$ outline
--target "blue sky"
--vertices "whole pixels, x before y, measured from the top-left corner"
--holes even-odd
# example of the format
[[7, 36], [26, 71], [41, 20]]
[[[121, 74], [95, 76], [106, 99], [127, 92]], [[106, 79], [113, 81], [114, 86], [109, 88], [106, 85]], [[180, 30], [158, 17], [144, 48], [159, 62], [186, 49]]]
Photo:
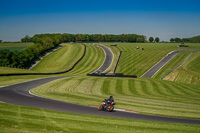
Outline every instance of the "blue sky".
[[18, 41], [26, 35], [33, 36], [34, 34], [49, 33], [72, 33], [76, 34], [81, 33], [94, 34], [98, 33], [103, 34], [139, 34], [147, 36], [160, 37], [161, 40], [169, 41], [170, 38], [175, 37], [190, 37], [200, 35], [200, 0], [136, 0], [106, 0], [97, 1], [93, 0], [60, 0], [0, 0], [0, 40], [7, 41]]

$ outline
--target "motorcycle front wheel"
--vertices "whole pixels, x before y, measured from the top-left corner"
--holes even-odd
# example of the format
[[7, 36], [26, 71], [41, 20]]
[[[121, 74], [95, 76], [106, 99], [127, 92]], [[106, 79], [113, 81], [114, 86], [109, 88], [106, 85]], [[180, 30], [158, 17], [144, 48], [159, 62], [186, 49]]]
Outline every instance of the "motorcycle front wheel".
[[114, 106], [109, 106], [111, 107], [107, 109], [108, 112], [112, 112], [114, 110]]

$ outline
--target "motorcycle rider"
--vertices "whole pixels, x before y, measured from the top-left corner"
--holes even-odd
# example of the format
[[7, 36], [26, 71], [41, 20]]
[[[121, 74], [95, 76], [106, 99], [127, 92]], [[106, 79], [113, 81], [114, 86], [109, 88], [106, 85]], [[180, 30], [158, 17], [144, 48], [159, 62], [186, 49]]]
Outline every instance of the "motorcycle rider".
[[106, 103], [105, 108], [109, 105], [107, 104], [109, 104], [113, 102], [114, 102], [114, 100], [113, 96], [111, 96], [107, 99], [105, 99], [105, 105]]

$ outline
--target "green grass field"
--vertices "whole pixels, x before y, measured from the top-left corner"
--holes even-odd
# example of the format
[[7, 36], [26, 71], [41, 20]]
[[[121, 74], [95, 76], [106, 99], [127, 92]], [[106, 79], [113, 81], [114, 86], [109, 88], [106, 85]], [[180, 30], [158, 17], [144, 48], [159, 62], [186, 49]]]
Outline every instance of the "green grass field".
[[4, 67], [0, 67], [0, 74], [4, 74], [13, 73], [34, 73], [34, 71], [31, 71], [27, 69], [23, 69], [13, 68]]
[[187, 59], [184, 64], [174, 71], [164, 78], [166, 80], [167, 80], [183, 83], [193, 84], [200, 85], [200, 74], [199, 69], [200, 61], [199, 63], [200, 52], [198, 52], [193, 54], [190, 56], [191, 57]]
[[21, 51], [26, 48], [33, 45], [33, 43], [0, 43], [0, 50], [5, 49], [6, 49], [14, 51], [13, 50]]
[[[160, 78], [166, 73], [182, 61], [190, 52], [184, 52], [177, 55], [151, 79], [147, 78], [140, 78], [144, 73], [161, 59], [168, 53], [177, 49], [200, 49], [200, 44], [187, 44], [189, 48], [178, 48], [176, 43], [117, 43], [117, 47], [111, 47], [111, 43], [103, 43], [103, 45], [110, 47], [114, 55], [113, 63], [109, 69], [113, 69], [117, 59], [120, 50], [122, 50], [122, 55], [116, 72], [131, 75], [136, 75], [140, 77], [136, 79], [128, 78], [101, 78], [84, 76], [85, 74], [93, 72], [101, 66], [105, 57], [103, 50], [95, 45], [86, 44], [86, 54], [85, 56], [72, 71], [61, 75], [82, 75], [78, 77], [70, 77], [57, 80], [46, 84], [32, 90], [31, 92], [38, 95], [63, 101], [86, 105], [99, 105], [103, 100], [113, 94], [116, 104], [115, 108], [131, 110], [144, 114], [179, 117], [195, 119], [200, 119], [200, 77], [199, 66], [200, 52], [192, 54], [192, 56], [181, 66], [162, 80]], [[111, 118], [63, 113], [40, 109], [31, 108], [20, 106], [0, 103], [0, 116], [5, 116], [0, 118], [0, 127], [3, 132], [105, 132], [104, 128], [108, 128], [108, 126], [104, 124], [106, 122], [109, 126], [108, 132], [166, 132], [200, 132], [200, 127], [191, 125], [177, 124], [163, 123], [144, 121], [139, 121]], [[77, 59], [81, 54], [82, 46], [79, 44], [74, 45], [66, 44], [66, 47], [64, 47], [53, 54], [48, 55], [46, 59], [40, 62], [47, 62], [37, 68], [37, 71], [55, 71], [62, 70], [68, 67], [65, 62], [76, 62], [72, 59]], [[8, 85], [16, 83], [50, 76], [10, 76], [6, 77], [0, 77], [0, 86]], [[56, 57], [61, 64], [56, 67], [47, 68], [48, 64], [55, 63]], [[6, 70], [6, 68], [0, 68], [0, 72], [15, 71], [14, 69]], [[137, 50], [137, 46], [144, 48], [143, 52], [141, 49]]]
[[[127, 75], [136, 75], [139, 77], [141, 76], [154, 65], [170, 52], [174, 50], [181, 49], [188, 49], [188, 47], [184, 48], [178, 48], [176, 43], [133, 43], [119, 43], [118, 46], [121, 51], [122, 49], [122, 55], [120, 59], [119, 64], [117, 68], [116, 72], [121, 73], [123, 73]], [[193, 49], [200, 48], [200, 45], [198, 44], [186, 44], [189, 45], [189, 49]], [[138, 46], [141, 48], [144, 48], [144, 50], [138, 49], [135, 48]]]
[[164, 133], [168, 132], [173, 133], [198, 133], [200, 130], [200, 126], [196, 125], [179, 124], [171, 123], [152, 122], [148, 121], [130, 120], [114, 118], [103, 117], [87, 115], [75, 114], [58, 112], [42, 109], [27, 107], [9, 104], [4, 103], [0, 103], [0, 125], [1, 133], [22, 133], [20, 132], [36, 133], [40, 132], [47, 133], [58, 133], [62, 132], [69, 133], [73, 132], [90, 133], [102, 133], [107, 132], [128, 133], [132, 132], [137, 133]]
[[187, 51], [188, 52], [182, 52], [177, 55], [164, 66], [153, 76], [153, 78], [160, 79], [169, 72], [176, 67], [181, 63], [183, 62], [186, 57], [191, 53]]
[[85, 56], [77, 65], [73, 70], [65, 74], [66, 75], [86, 75], [87, 73], [91, 73], [98, 69], [102, 64], [104, 60], [105, 56], [104, 51], [99, 47], [95, 45], [86, 44], [86, 52]]
[[[70, 68], [74, 65], [76, 61], [80, 59], [80, 58], [83, 54], [84, 50], [84, 46], [80, 44], [64, 44], [64, 47], [54, 52], [47, 56], [43, 59], [32, 69], [31, 70], [21, 69], [10, 68], [0, 67], [0, 73], [4, 74], [5, 73], [24, 73], [39, 72], [43, 73], [52, 72], [56, 72], [68, 70]], [[87, 75], [85, 74], [93, 72], [96, 70], [101, 66], [104, 60], [105, 56], [104, 52], [101, 48], [96, 46], [97, 45], [92, 45], [86, 44], [86, 52], [85, 56], [77, 65], [73, 70], [67, 73], [63, 74], [64, 75], [77, 75], [82, 74]]]
[[32, 70], [39, 72], [46, 72], [44, 73], [52, 72], [56, 72], [65, 71], [71, 68], [75, 63], [76, 62], [80, 59], [84, 52], [84, 46], [80, 44], [62, 44], [64, 47], [51, 54], [47, 56], [38, 63]]
[[116, 108], [125, 109], [134, 111], [145, 114], [161, 115], [165, 116], [182, 117], [200, 119], [200, 102], [199, 104], [200, 96], [200, 86], [190, 85], [164, 81], [151, 79], [145, 79], [141, 78], [137, 79], [129, 78], [108, 78], [86, 77], [75, 77], [71, 78], [66, 78], [58, 80], [52, 82], [31, 90], [32, 93], [45, 97], [73, 103], [88, 105], [99, 105], [101, 102], [103, 100], [111, 95], [113, 95], [116, 102]]

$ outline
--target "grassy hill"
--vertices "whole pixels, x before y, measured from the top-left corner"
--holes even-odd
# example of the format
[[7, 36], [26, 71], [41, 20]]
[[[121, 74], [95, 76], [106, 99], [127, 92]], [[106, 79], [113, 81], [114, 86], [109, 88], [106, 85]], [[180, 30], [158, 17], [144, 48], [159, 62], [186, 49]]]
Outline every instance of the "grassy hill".
[[[122, 49], [122, 55], [120, 59], [119, 64], [117, 68], [116, 72], [121, 73], [123, 73], [129, 75], [136, 75], [139, 77], [141, 76], [148, 70], [165, 56], [171, 51], [179, 49], [188, 49], [188, 48], [178, 48], [176, 43], [127, 43], [129, 44], [123, 43], [118, 43], [118, 46], [121, 51]], [[200, 48], [200, 45], [198, 44], [187, 44], [185, 45], [189, 45], [189, 50], [190, 49]], [[136, 49], [136, 47], [140, 47], [140, 49]], [[144, 50], [141, 50], [141, 48], [144, 48]]]
[[86, 44], [86, 53], [85, 57], [81, 60], [73, 70], [65, 74], [70, 75], [78, 75], [82, 74], [86, 75], [88, 73], [94, 72], [96, 70], [101, 66], [105, 58], [105, 55], [103, 49], [95, 45], [90, 44]]
[[[87, 105], [99, 105], [103, 99], [107, 98], [111, 95], [113, 95], [116, 102], [116, 108], [131, 110], [144, 114], [190, 118], [195, 119], [200, 119], [200, 88], [199, 84], [200, 79], [199, 68], [199, 63], [200, 53], [195, 53], [179, 68], [166, 77], [165, 80], [160, 80], [161, 76], [173, 68], [188, 56], [191, 53], [187, 52], [180, 53], [176, 56], [151, 79], [147, 78], [140, 78], [144, 73], [171, 51], [178, 49], [200, 49], [200, 44], [187, 44], [189, 48], [178, 48], [176, 43], [117, 43], [117, 47], [111, 47], [111, 43], [102, 43], [110, 48], [114, 55], [113, 63], [110, 69], [114, 67], [116, 61], [120, 50], [122, 50], [122, 55], [116, 72], [131, 75], [137, 75], [139, 78], [135, 79], [129, 78], [108, 78], [88, 77], [84, 75], [93, 71], [100, 67], [104, 60], [105, 56], [103, 50], [95, 45], [86, 44], [86, 55], [71, 72], [61, 75], [82, 75], [78, 77], [70, 77], [57, 80], [41, 86], [30, 91], [35, 94], [46, 97], [63, 101]], [[109, 129], [106, 131], [127, 132], [199, 132], [199, 126], [180, 124], [176, 124], [129, 120], [113, 118], [107, 118], [95, 116], [71, 114], [67, 113], [63, 113], [8, 104], [0, 103], [0, 127], [3, 132], [21, 132], [25, 131], [38, 132], [57, 132], [61, 131], [66, 132], [105, 132], [104, 128]], [[75, 45], [68, 44], [41, 62], [47, 62], [37, 68], [37, 71], [55, 71], [62, 70], [67, 67], [66, 61], [69, 62], [74, 62], [74, 59], [80, 55], [82, 48], [80, 44]], [[39, 78], [46, 77], [48, 76], [10, 76], [8, 77], [0, 77], [0, 86], [29, 80]], [[61, 65], [58, 65], [52, 69], [54, 67], [47, 68], [51, 63], [54, 64], [58, 59]], [[69, 60], [68, 58], [70, 51], [75, 51], [70, 54]], [[138, 45], [140, 49], [135, 49]]]
[[54, 81], [50, 83], [41, 86], [30, 91], [36, 94], [45, 97], [73, 103], [88, 105], [99, 105], [103, 99], [113, 95], [116, 102], [116, 108], [126, 109], [135, 111], [140, 113], [147, 114], [159, 115], [179, 117], [183, 117], [200, 119], [200, 102], [199, 104], [200, 96], [200, 86], [183, 84], [179, 84], [174, 82], [143, 78], [136, 79], [130, 78], [108, 78], [86, 77], [75, 77], [71, 78], [66, 78]]
[[200, 58], [200, 52], [195, 52], [197, 53], [192, 54], [185, 62], [184, 64], [174, 71], [164, 78], [166, 80], [168, 80], [178, 82], [191, 84], [195, 84], [200, 85], [200, 74], [199, 70], [200, 70], [199, 68], [200, 64], [199, 60]]
[[64, 47], [49, 55], [42, 59], [32, 70], [39, 72], [45, 73], [52, 72], [58, 72], [67, 70], [72, 67], [75, 63], [76, 61], [80, 59], [84, 52], [84, 46], [80, 44], [62, 44]]
[[115, 118], [112, 118], [96, 116], [76, 114], [66, 113], [47, 110], [43, 109], [27, 107], [9, 104], [4, 103], [0, 103], [0, 128], [2, 133], [18, 133], [25, 132], [34, 133], [38, 132], [47, 133], [73, 132], [90, 133], [103, 133], [107, 132], [126, 133], [134, 132], [135, 133], [164, 133], [168, 132], [173, 133], [196, 133], [200, 131], [200, 126], [196, 125], [179, 124], [173, 123], [167, 123], [155, 122], [135, 120], [131, 120]]
[[11, 68], [5, 67], [0, 67], [0, 74], [4, 74], [13, 73], [33, 73], [36, 71], [31, 71], [27, 69]]

